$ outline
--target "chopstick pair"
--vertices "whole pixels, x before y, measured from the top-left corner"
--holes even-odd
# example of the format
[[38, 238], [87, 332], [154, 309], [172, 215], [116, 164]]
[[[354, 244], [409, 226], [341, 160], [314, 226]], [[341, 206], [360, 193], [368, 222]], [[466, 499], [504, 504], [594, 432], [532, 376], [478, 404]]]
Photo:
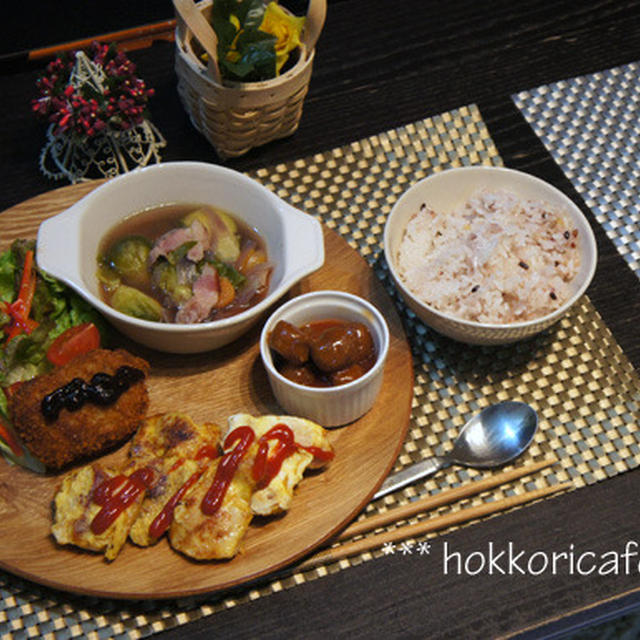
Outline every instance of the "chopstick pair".
[[[298, 565], [297, 569], [306, 570], [322, 564], [335, 562], [353, 555], [379, 548], [385, 545], [403, 541], [452, 526], [460, 524], [514, 507], [572, 487], [571, 482], [539, 489], [450, 513], [402, 526], [395, 529], [359, 539], [336, 547], [323, 550]], [[442, 492], [434, 496], [428, 496], [408, 504], [354, 523], [341, 532], [333, 541], [346, 540], [389, 524], [407, 519], [419, 513], [431, 510], [520, 478], [550, 466], [556, 462], [556, 458], [546, 458], [541, 461], [515, 468], [466, 485]]]

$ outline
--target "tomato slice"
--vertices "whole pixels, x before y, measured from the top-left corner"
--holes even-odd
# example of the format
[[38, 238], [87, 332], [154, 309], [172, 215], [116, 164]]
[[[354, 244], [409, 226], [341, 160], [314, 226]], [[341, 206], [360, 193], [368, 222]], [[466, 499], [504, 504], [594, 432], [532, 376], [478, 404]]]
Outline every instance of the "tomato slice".
[[18, 442], [17, 442], [8, 426], [0, 418], [0, 437], [7, 445], [11, 450], [15, 456], [19, 458], [23, 456], [24, 452], [22, 448]]
[[100, 346], [100, 335], [96, 326], [92, 323], [84, 323], [69, 328], [54, 340], [47, 352], [47, 359], [53, 364], [57, 366], [63, 365], [67, 363], [77, 356], [88, 352]]

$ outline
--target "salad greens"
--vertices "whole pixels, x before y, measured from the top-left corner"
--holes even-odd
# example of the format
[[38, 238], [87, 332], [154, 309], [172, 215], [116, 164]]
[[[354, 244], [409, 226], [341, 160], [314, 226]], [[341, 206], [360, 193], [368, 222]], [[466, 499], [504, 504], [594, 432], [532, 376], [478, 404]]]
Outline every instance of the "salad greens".
[[5, 307], [16, 300], [18, 293], [27, 251], [35, 251], [35, 242], [28, 240], [15, 240], [9, 249], [0, 254], [0, 328], [5, 329], [0, 334], [0, 387], [5, 388], [17, 382], [28, 380], [51, 369], [52, 365], [46, 358], [47, 350], [55, 338], [72, 326], [85, 322], [94, 322], [103, 335], [106, 329], [103, 320], [96, 310], [65, 285], [36, 268], [36, 283], [30, 310], [30, 318], [38, 324], [30, 333], [22, 332], [9, 339], [7, 330], [11, 323], [11, 317]]

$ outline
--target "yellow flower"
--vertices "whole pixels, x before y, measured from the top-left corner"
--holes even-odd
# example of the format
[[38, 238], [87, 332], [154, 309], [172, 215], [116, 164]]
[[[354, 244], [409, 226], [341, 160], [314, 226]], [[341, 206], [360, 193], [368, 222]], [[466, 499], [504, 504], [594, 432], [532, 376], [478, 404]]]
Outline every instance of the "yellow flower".
[[290, 52], [300, 46], [300, 35], [304, 26], [305, 18], [293, 16], [285, 11], [275, 1], [271, 1], [266, 7], [263, 19], [259, 28], [260, 30], [273, 35], [278, 39], [275, 44], [276, 60], [276, 75], [279, 75], [280, 70], [287, 60]]
[[234, 63], [238, 61], [241, 56], [237, 49], [237, 42], [238, 38], [242, 32], [241, 24], [238, 18], [234, 13], [229, 16], [229, 22], [234, 26], [236, 30], [236, 34], [230, 47], [226, 55], [227, 60]]

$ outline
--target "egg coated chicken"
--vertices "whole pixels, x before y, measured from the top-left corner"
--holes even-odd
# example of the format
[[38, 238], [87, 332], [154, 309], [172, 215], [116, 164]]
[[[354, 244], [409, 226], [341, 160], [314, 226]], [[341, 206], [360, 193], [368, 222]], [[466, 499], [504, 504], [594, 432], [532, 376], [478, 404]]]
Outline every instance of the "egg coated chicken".
[[236, 414], [230, 417], [224, 431], [213, 423], [196, 423], [187, 415], [176, 412], [150, 416], [142, 424], [130, 443], [127, 460], [121, 469], [105, 469], [98, 462], [81, 468], [65, 476], [54, 500], [54, 516], [52, 532], [57, 542], [104, 553], [107, 560], [114, 560], [128, 537], [137, 546], [152, 546], [165, 537], [174, 550], [196, 560], [230, 559], [239, 552], [254, 515], [265, 516], [280, 513], [289, 509], [296, 488], [308, 466], [325, 466], [334, 456], [324, 428], [310, 421], [290, 416], [269, 416], [255, 417], [248, 414]]

